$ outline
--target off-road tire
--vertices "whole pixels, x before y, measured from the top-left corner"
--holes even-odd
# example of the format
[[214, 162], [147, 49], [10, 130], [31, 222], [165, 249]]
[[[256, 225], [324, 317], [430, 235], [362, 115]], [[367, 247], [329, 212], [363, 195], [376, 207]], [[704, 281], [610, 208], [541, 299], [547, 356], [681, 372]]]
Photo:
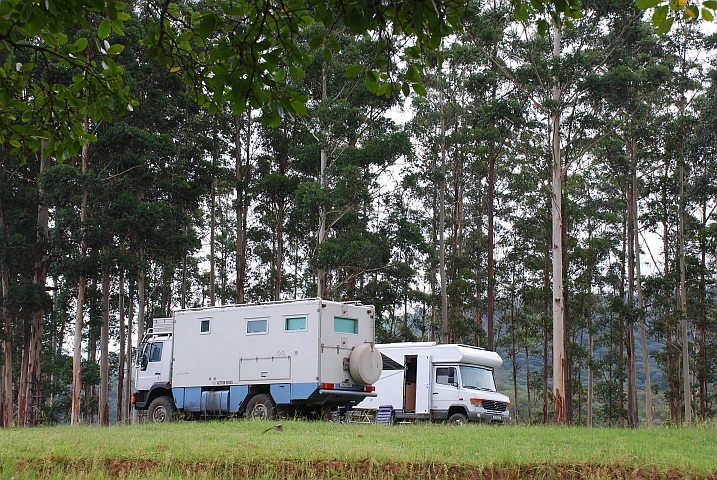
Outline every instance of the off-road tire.
[[170, 397], [165, 396], [161, 396], [152, 400], [147, 411], [147, 421], [151, 423], [167, 423], [176, 418], [177, 414], [173, 401]]
[[270, 395], [266, 394], [257, 394], [250, 399], [247, 405], [245, 417], [249, 419], [266, 420], [272, 420], [276, 419], [277, 410], [276, 408], [276, 404]]

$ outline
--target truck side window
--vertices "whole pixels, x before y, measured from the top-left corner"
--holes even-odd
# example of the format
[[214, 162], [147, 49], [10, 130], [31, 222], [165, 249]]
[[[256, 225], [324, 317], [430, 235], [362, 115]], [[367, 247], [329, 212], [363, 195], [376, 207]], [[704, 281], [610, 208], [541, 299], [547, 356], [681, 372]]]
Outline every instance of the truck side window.
[[256, 320], [247, 320], [247, 334], [258, 333], [267, 333], [267, 329], [268, 319], [260, 319]]
[[162, 354], [163, 344], [162, 342], [151, 343], [150, 347], [149, 358], [149, 362], [157, 362], [161, 361]]
[[436, 367], [436, 374], [435, 383], [445, 385], [453, 385], [455, 382], [454, 367]]

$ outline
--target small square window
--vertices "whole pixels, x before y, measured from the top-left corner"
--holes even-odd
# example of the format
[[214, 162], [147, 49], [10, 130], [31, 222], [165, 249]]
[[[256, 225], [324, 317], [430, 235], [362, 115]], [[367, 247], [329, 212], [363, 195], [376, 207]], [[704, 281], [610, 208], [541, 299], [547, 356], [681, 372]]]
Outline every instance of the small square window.
[[306, 317], [289, 317], [285, 319], [285, 331], [301, 331], [307, 329]]
[[358, 334], [358, 320], [356, 319], [345, 318], [339, 317], [334, 317], [334, 332], [341, 333]]
[[260, 319], [256, 320], [247, 320], [247, 334], [260, 333], [267, 333], [267, 326], [268, 322], [267, 319]]
[[200, 333], [210, 333], [210, 319], [201, 319], [200, 322]]

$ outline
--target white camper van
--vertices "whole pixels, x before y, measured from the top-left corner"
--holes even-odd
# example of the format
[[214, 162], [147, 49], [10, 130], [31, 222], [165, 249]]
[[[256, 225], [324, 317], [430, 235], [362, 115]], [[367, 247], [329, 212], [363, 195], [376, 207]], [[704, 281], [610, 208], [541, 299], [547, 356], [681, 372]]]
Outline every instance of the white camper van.
[[374, 308], [357, 302], [340, 303], [317, 299], [300, 300], [181, 310], [168, 319], [155, 319], [154, 326], [145, 336], [140, 346], [134, 374], [135, 388], [132, 403], [137, 411], [146, 411], [148, 419], [153, 422], [168, 422], [175, 414], [221, 416], [241, 414], [253, 418], [275, 418], [278, 408], [290, 411], [302, 408], [326, 412], [333, 406], [351, 406], [375, 393], [372, 384], [380, 377], [383, 359], [374, 344]]
[[438, 344], [434, 342], [417, 342], [413, 343], [396, 343], [375, 345], [384, 357], [383, 371], [376, 385], [376, 396], [362, 400], [353, 410], [378, 412], [377, 421], [407, 421], [419, 419], [437, 420], [460, 424], [470, 421], [507, 422], [511, 419], [508, 408], [510, 404], [509, 398], [496, 390], [492, 369], [502, 366], [502, 359], [497, 353], [476, 347], [454, 344]]

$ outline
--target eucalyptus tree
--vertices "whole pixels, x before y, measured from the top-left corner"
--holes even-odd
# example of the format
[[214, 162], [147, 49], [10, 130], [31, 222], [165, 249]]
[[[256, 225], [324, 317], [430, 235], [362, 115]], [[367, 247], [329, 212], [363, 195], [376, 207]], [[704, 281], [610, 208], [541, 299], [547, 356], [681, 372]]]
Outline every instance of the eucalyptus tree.
[[699, 274], [697, 303], [695, 307], [695, 350], [697, 356], [695, 363], [695, 374], [697, 382], [699, 413], [700, 419], [705, 420], [712, 409], [709, 393], [709, 386], [715, 383], [715, 329], [714, 316], [710, 313], [714, 307], [711, 298], [715, 279], [711, 267], [717, 259], [715, 253], [715, 234], [717, 230], [714, 215], [714, 204], [717, 193], [715, 189], [716, 160], [714, 147], [715, 127], [714, 107], [715, 97], [715, 70], [710, 70], [709, 75], [709, 84], [695, 104], [698, 122], [689, 149], [690, 162], [693, 166], [693, 176], [688, 195], [695, 207], [699, 229], [698, 234]]
[[[369, 63], [375, 45], [368, 36], [356, 38], [345, 29], [328, 32], [320, 26], [305, 31], [308, 42], [305, 46], [310, 63], [304, 78], [294, 82], [294, 88], [308, 95], [306, 117], [289, 119], [293, 126], [289, 151], [296, 171], [302, 180], [297, 187], [294, 212], [289, 220], [290, 225], [306, 224], [295, 232], [299, 235], [304, 235], [310, 257], [309, 267], [316, 270], [317, 294], [335, 298], [354, 299], [360, 297], [360, 286], [366, 272], [380, 268], [386, 264], [385, 247], [372, 220], [375, 216], [371, 193], [380, 188], [379, 176], [399, 158], [410, 151], [409, 139], [385, 114], [397, 104], [399, 97], [396, 93], [377, 96], [367, 90], [363, 82], [354, 75], [345, 74], [347, 65]], [[312, 51], [318, 37], [338, 53], [327, 55], [326, 50]], [[365, 256], [359, 253], [365, 247]]]

